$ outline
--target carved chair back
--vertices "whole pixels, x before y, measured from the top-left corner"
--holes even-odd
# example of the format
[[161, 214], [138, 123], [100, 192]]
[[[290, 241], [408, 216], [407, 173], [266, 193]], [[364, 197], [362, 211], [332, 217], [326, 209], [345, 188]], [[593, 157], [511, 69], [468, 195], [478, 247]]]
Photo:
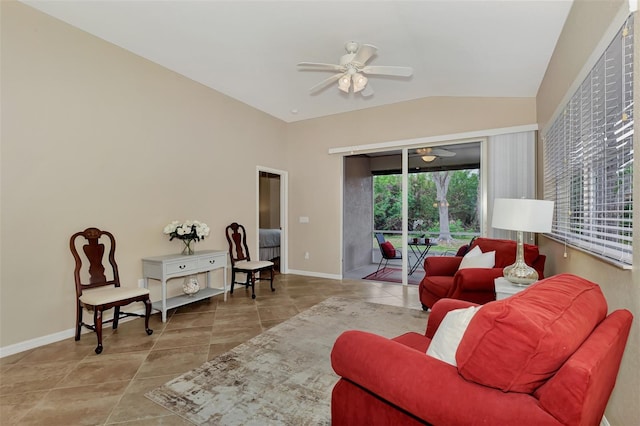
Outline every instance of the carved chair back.
[[229, 252], [232, 264], [233, 265], [238, 262], [243, 261], [250, 261], [251, 259], [246, 240], [246, 231], [243, 225], [242, 225], [235, 222], [226, 227], [226, 236], [229, 246]]
[[[111, 285], [116, 287], [120, 287], [118, 267], [115, 261], [115, 252], [116, 244], [114, 236], [109, 232], [101, 230], [97, 228], [88, 228], [83, 231], [75, 233], [70, 239], [70, 248], [75, 260], [74, 274], [77, 297], [81, 297], [83, 289], [87, 289]], [[108, 244], [107, 256], [105, 256], [105, 243]], [[105, 267], [105, 263], [108, 263], [109, 271]]]

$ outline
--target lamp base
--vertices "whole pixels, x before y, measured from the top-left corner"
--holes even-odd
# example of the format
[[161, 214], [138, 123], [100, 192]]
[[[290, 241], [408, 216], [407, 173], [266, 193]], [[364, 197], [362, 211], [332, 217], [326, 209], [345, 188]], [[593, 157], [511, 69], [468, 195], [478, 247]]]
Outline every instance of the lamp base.
[[512, 284], [522, 286], [527, 286], [538, 280], [538, 274], [536, 270], [525, 263], [524, 258], [524, 253], [523, 232], [518, 230], [517, 234], [516, 257], [515, 263], [504, 268], [503, 273], [504, 278], [511, 282]]
[[523, 286], [527, 286], [538, 280], [538, 273], [534, 268], [530, 267], [523, 262], [517, 262], [513, 264], [504, 268], [503, 273], [504, 278], [510, 282], [515, 285]]

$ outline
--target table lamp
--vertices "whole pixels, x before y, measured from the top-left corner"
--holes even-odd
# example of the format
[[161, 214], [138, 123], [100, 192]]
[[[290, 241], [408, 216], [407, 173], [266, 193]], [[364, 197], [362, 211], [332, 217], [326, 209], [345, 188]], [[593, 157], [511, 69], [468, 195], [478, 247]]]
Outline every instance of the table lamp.
[[504, 268], [503, 273], [504, 278], [516, 285], [528, 285], [538, 280], [538, 274], [536, 270], [525, 263], [524, 254], [523, 232], [551, 232], [554, 202], [550, 201], [531, 199], [516, 199], [496, 198], [494, 202], [492, 227], [507, 230], [517, 231], [517, 247], [515, 263]]

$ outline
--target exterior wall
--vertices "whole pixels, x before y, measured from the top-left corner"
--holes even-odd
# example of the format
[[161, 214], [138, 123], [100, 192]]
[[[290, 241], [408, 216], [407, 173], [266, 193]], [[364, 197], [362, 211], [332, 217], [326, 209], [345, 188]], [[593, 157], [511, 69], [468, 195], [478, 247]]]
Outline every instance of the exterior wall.
[[[623, 270], [578, 250], [568, 248], [566, 258], [564, 254], [565, 246], [546, 238], [540, 237], [540, 250], [547, 255], [546, 271], [549, 275], [567, 272], [582, 276], [600, 285], [608, 302], [610, 311], [622, 308], [630, 310], [635, 318], [617, 382], [605, 414], [610, 425], [625, 425], [640, 424], [640, 407], [637, 403], [638, 390], [640, 386], [640, 328], [638, 324], [640, 317], [640, 275], [637, 268], [640, 263], [640, 250], [634, 250], [633, 270]], [[540, 129], [544, 129], [572, 84], [619, 11], [628, 2], [616, 1], [575, 0], [537, 96], [537, 116]], [[640, 100], [640, 88], [637, 83], [640, 75], [640, 23], [636, 16], [635, 41], [635, 106]], [[640, 230], [640, 180], [636, 161], [634, 169], [634, 230]], [[538, 182], [539, 196], [543, 193], [542, 179], [543, 173], [543, 152], [539, 148], [538, 159]], [[640, 231], [634, 234], [634, 247], [640, 247]], [[639, 136], [637, 131], [634, 137], [635, 152], [639, 152]]]
[[368, 158], [358, 157], [345, 157], [344, 172], [343, 239], [344, 251], [342, 272], [347, 272], [366, 265], [370, 265], [372, 261], [372, 244], [373, 204], [372, 200], [373, 190], [373, 180], [370, 168], [370, 162]]

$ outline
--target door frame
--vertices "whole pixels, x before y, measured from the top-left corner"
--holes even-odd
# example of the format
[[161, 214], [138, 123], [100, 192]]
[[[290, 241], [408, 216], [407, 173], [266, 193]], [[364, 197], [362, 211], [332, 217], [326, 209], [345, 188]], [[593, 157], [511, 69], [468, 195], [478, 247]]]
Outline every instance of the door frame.
[[[255, 235], [259, 235], [259, 218], [260, 214], [259, 210], [260, 204], [260, 173], [264, 172], [280, 176], [280, 223], [281, 227], [280, 258], [280, 272], [284, 274], [288, 273], [288, 172], [264, 166], [257, 165], [256, 170], [256, 204], [255, 231]], [[259, 238], [256, 239], [254, 253], [259, 253]]]

